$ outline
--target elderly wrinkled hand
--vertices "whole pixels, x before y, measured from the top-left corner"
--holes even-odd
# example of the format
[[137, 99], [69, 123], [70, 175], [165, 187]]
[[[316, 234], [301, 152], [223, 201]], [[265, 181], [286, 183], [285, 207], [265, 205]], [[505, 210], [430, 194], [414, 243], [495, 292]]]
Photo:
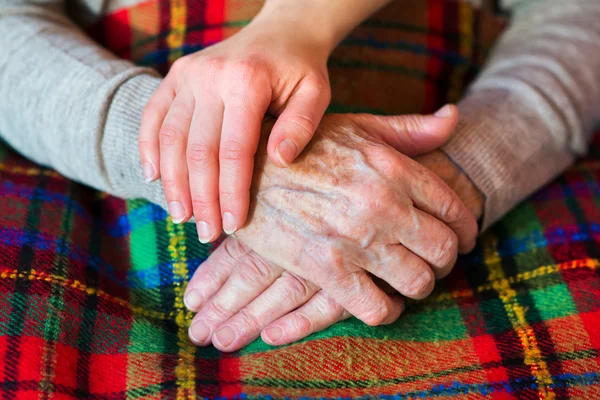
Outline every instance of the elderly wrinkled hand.
[[[374, 283], [371, 274], [385, 281], [399, 293], [412, 298], [423, 298], [432, 290], [435, 277], [445, 276], [453, 266], [458, 251], [468, 251], [473, 247], [477, 229], [474, 218], [455, 193], [432, 172], [407, 156], [438, 147], [448, 138], [457, 120], [456, 110], [450, 106], [436, 116], [377, 117], [366, 115], [326, 116], [305, 154], [287, 170], [277, 168], [264, 159], [257, 162], [251, 222], [236, 235], [247, 245], [249, 268], [199, 268], [188, 288], [185, 299], [189, 308], [199, 311], [192, 324], [189, 335], [197, 345], [209, 344], [214, 332], [248, 304], [264, 296], [265, 283], [270, 285], [278, 279], [300, 278], [296, 296], [310, 298], [317, 287], [340, 307], [370, 325], [390, 323], [398, 317], [404, 306], [399, 294], [387, 294]], [[242, 334], [231, 328], [229, 334], [216, 335], [213, 342], [222, 349], [232, 349], [232, 342], [241, 343]], [[278, 300], [283, 310], [283, 297]], [[253, 320], [257, 326], [265, 323]], [[404, 155], [393, 148], [404, 150]]]

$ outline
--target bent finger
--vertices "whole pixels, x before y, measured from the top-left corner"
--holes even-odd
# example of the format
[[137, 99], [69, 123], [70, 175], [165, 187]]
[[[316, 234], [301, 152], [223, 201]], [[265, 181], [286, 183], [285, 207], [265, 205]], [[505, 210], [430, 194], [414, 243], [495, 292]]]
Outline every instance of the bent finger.
[[452, 270], [457, 258], [458, 241], [457, 236], [449, 227], [439, 220], [428, 214], [414, 207], [410, 207], [407, 212], [408, 216], [405, 220], [410, 222], [403, 223], [399, 228], [398, 235], [398, 239], [400, 243], [431, 266], [436, 278], [443, 278]]
[[290, 273], [284, 272], [274, 283], [252, 302], [227, 321], [214, 333], [212, 343], [221, 351], [235, 351], [248, 344], [258, 337], [265, 326], [295, 309], [301, 306], [313, 296], [320, 289], [315, 285]]
[[194, 273], [187, 286], [184, 295], [184, 303], [190, 311], [197, 312], [223, 285], [241, 258], [251, 251], [244, 243], [237, 239], [232, 237], [227, 237], [223, 242]]
[[449, 228], [453, 230], [458, 239], [458, 248], [459, 252], [464, 253], [470, 251], [474, 246], [478, 231], [478, 225], [473, 215], [455, 192], [451, 189], [437, 176], [425, 167], [411, 160], [414, 165], [415, 170], [418, 171], [415, 178], [410, 180], [412, 183], [408, 187], [412, 199], [416, 207], [446, 224]]
[[271, 345], [285, 345], [303, 339], [311, 334], [322, 330], [342, 320], [349, 318], [351, 314], [345, 310], [326, 293], [321, 290], [314, 295], [308, 302], [296, 310], [274, 321], [266, 326], [261, 333], [263, 341]]
[[279, 116], [270, 134], [267, 150], [272, 162], [281, 167], [288, 167], [303, 150], [312, 138], [323, 116], [331, 98], [329, 85], [314, 84], [309, 81], [298, 89], [289, 99], [283, 111]]
[[[366, 269], [379, 278], [391, 286], [398, 292], [409, 298], [416, 299], [422, 299], [428, 296], [434, 288], [435, 282], [435, 276], [429, 265], [420, 257], [416, 255], [401, 244], [394, 245], [382, 245], [376, 250], [379, 255], [377, 261], [366, 265]], [[377, 285], [383, 289], [381, 285]]]
[[407, 156], [412, 157], [426, 153], [442, 146], [451, 136], [458, 122], [458, 109], [453, 105], [446, 105], [434, 114], [428, 115], [420, 115], [416, 114], [393, 116], [382, 116], [366, 114], [360, 114], [355, 117], [362, 128], [378, 137], [386, 143]]
[[199, 311], [193, 319], [189, 332], [190, 339], [197, 345], [207, 345], [214, 330], [224, 322], [232, 317], [267, 289], [282, 273], [283, 269], [263, 259], [255, 253], [249, 252], [242, 257], [227, 280], [219, 290]]
[[368, 325], [375, 326], [388, 324], [396, 320], [402, 309], [402, 302], [400, 296], [387, 295], [375, 284], [370, 276], [363, 270], [347, 273], [341, 276], [332, 275], [326, 278], [321, 285], [322, 289], [327, 293], [345, 309], [353, 315]]

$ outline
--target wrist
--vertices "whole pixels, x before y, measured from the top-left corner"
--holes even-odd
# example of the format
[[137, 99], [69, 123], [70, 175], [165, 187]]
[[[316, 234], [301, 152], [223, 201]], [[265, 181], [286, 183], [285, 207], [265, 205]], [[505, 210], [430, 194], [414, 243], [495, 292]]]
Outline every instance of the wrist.
[[454, 190], [474, 216], [478, 221], [483, 213], [485, 198], [481, 191], [476, 187], [468, 176], [441, 150], [435, 150], [431, 152], [416, 158], [417, 161], [432, 171], [437, 175], [453, 190]]
[[329, 23], [319, 10], [315, 7], [304, 2], [286, 1], [272, 1], [267, 1], [259, 13], [252, 21], [248, 27], [252, 28], [265, 29], [278, 34], [278, 41], [286, 38], [307, 48], [312, 52], [328, 58], [335, 47], [343, 38], [333, 24]]
[[267, 0], [256, 19], [262, 20], [281, 21], [289, 26], [296, 36], [307, 36], [312, 37], [325, 48], [328, 54], [355, 28], [372, 14], [392, 0], [304, 0], [300, 1], [278, 0]]

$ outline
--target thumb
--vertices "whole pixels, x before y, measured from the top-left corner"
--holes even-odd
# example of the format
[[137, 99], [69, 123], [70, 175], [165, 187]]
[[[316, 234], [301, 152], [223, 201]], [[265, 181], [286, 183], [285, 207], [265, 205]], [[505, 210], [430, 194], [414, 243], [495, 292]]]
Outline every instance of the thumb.
[[356, 117], [361, 119], [360, 126], [369, 133], [379, 138], [400, 152], [412, 157], [429, 152], [443, 145], [451, 136], [458, 122], [458, 108], [453, 105], [447, 105], [438, 110], [435, 114], [427, 115], [380, 116], [370, 115], [357, 115]]
[[267, 149], [270, 160], [280, 167], [288, 167], [302, 151], [312, 138], [325, 112], [330, 100], [329, 86], [325, 89], [316, 85], [306, 85], [301, 88], [288, 100], [287, 104], [274, 125], [270, 135]]

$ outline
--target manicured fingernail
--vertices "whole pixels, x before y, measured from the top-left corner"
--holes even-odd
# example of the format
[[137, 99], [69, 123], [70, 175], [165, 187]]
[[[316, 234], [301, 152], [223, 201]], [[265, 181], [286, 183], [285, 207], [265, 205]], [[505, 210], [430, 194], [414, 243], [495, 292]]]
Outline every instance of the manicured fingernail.
[[172, 217], [173, 223], [178, 224], [182, 222], [184, 220], [185, 216], [185, 211], [181, 203], [177, 202], [178, 201], [173, 201], [168, 204], [169, 213]]
[[152, 163], [148, 162], [144, 162], [143, 165], [143, 171], [145, 182], [151, 182], [151, 181], [155, 180], [155, 169]]
[[234, 329], [229, 326], [221, 328], [215, 332], [214, 339], [221, 347], [226, 348], [234, 341], [236, 337], [236, 333]]
[[263, 332], [265, 337], [269, 343], [274, 343], [278, 342], [281, 338], [283, 334], [283, 332], [281, 328], [277, 326], [272, 327], [268, 328]]
[[211, 333], [209, 328], [203, 321], [199, 321], [190, 326], [188, 331], [188, 335], [194, 344], [201, 345], [205, 345]]
[[229, 235], [234, 233], [237, 229], [237, 225], [234, 216], [229, 212], [225, 212], [223, 215], [223, 229], [225, 233]]
[[200, 307], [203, 302], [203, 299], [200, 293], [196, 290], [193, 289], [191, 290], [185, 294], [184, 299], [184, 303], [187, 309], [191, 311], [197, 311]]
[[292, 162], [296, 156], [297, 151], [297, 147], [295, 143], [289, 139], [285, 139], [277, 146], [276, 150], [276, 154], [281, 163], [285, 165], [285, 166], [289, 166]]
[[439, 118], [446, 118], [451, 116], [452, 114], [452, 107], [449, 105], [445, 105], [445, 106], [438, 110], [434, 115]]
[[197, 223], [197, 230], [199, 238], [199, 241], [204, 244], [209, 242], [213, 238], [214, 234], [209, 224], [204, 221], [201, 221]]

